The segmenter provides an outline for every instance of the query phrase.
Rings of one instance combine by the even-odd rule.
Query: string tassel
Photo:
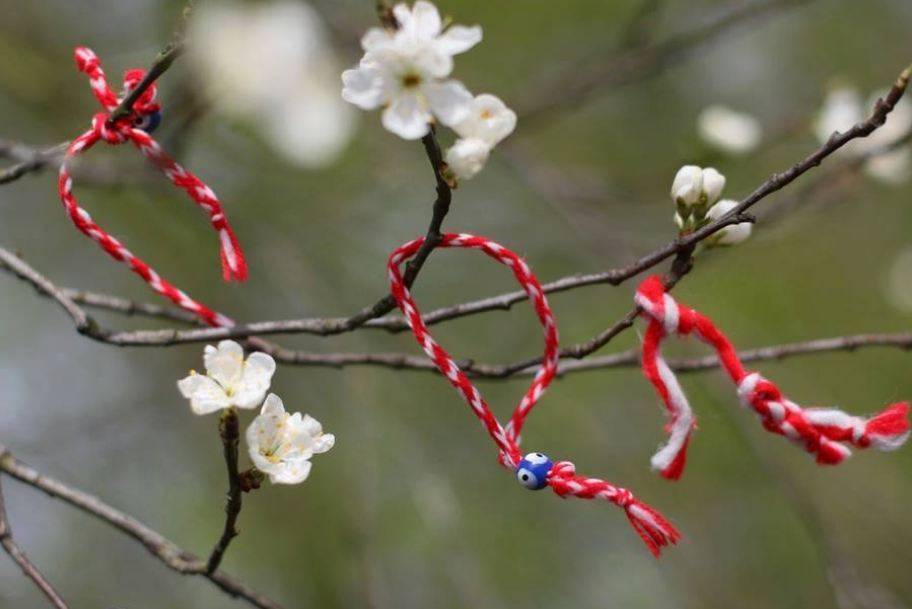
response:
[[[893,404],[871,419],[852,416],[838,409],[818,408],[804,408],[786,398],[775,384],[756,373],[745,370],[733,345],[709,318],[675,301],[667,292],[660,278],[652,275],[639,286],[635,299],[649,321],[642,345],[642,365],[644,374],[654,386],[670,416],[667,428],[669,440],[653,457],[652,464],[665,478],[678,479],[683,471],[688,443],[696,422],[689,403],[675,376],[663,358],[660,347],[665,337],[676,334],[681,336],[694,335],[715,350],[724,369],[736,387],[741,404],[755,413],[768,431],[787,437],[815,456],[817,463],[824,465],[839,464],[851,455],[850,446],[861,448],[873,447],[882,450],[895,450],[909,438],[909,405],[905,402]]]

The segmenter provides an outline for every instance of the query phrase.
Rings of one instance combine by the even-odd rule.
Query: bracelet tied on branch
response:
[[[76,47],[74,55],[78,69],[88,75],[93,93],[105,111],[93,116],[91,128],[73,140],[67,149],[59,171],[58,192],[67,212],[78,229],[101,246],[112,257],[126,264],[154,290],[180,307],[193,313],[210,326],[223,327],[234,325],[230,319],[193,299],[163,278],[146,263],[131,252],[117,239],[102,229],[78,203],[72,191],[73,182],[68,166],[76,156],[84,152],[100,141],[113,145],[130,142],[177,187],[182,189],[205,212],[218,235],[224,280],[244,281],[247,277],[248,270],[242,249],[214,192],[195,175],[173,160],[150,134],[161,122],[161,107],[155,100],[156,88],[154,82],[143,85],[146,71],[132,68],[125,73],[123,98],[116,95],[109,86],[97,55],[87,47]],[[143,86],[147,86],[124,113],[119,108],[130,95]]]
[[[662,548],[679,540],[681,534],[658,511],[635,498],[631,492],[601,479],[577,475],[573,463],[566,461],[553,462],[542,453],[535,452],[523,455],[520,448],[522,428],[527,417],[555,376],[559,357],[557,326],[553,314],[539,282],[525,261],[512,251],[501,245],[482,237],[465,234],[444,234],[436,247],[477,249],[511,269],[517,281],[532,301],[538,319],[544,331],[544,354],[541,365],[507,425],[502,425],[479,392],[449,353],[433,339],[403,278],[400,266],[418,252],[425,238],[418,238],[399,247],[389,257],[388,267],[391,292],[419,344],[441,372],[456,389],[482,423],[498,448],[500,464],[514,472],[519,483],[532,491],[548,487],[561,497],[573,496],[584,499],[599,499],[613,503],[624,510],[631,524],[653,555],[658,556]]]
[[[696,421],[689,403],[675,375],[665,361],[661,352],[662,341],[669,335],[695,336],[715,350],[723,367],[734,384],[741,404],[754,411],[768,431],[785,436],[815,455],[818,465],[837,465],[851,454],[848,444],[860,448],[872,447],[886,451],[900,447],[909,438],[908,402],[895,403],[870,419],[850,415],[838,409],[822,408],[804,408],[785,397],[776,385],[759,374],[745,369],[732,343],[707,317],[675,301],[658,276],[650,276],[639,287],[634,299],[649,322],[642,343],[642,365],[644,374],[654,386],[670,415],[667,427],[670,439],[652,458],[651,464],[663,477],[674,480],[680,477],[685,466],[687,446]]]

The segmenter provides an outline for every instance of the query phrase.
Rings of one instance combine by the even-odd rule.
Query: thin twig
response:
[[[281,609],[281,605],[247,586],[221,570],[210,573],[206,573],[206,563],[131,516],[116,509],[95,497],[42,474],[15,458],[7,448],[0,443],[0,471],[55,498],[63,501],[111,525],[143,545],[157,558],[169,568],[179,573],[204,577],[230,596],[242,599],[261,609]]]
[[[37,587],[57,609],[69,609],[68,605],[14,540],[11,528],[8,520],[2,488],[0,486],[0,544],[13,561],[19,566],[25,576],[32,580]]]
[[[223,447],[223,452],[226,465],[229,486],[225,508],[226,516],[223,532],[211,553],[206,565],[206,573],[210,574],[216,571],[232,539],[239,534],[236,525],[238,517],[242,508],[242,491],[238,466],[239,423],[237,411],[233,408],[228,408],[222,412],[219,423],[219,432]]]
[[[125,117],[132,111],[132,107],[145,91],[165,72],[170,68],[173,63],[184,51],[184,45],[182,41],[175,41],[167,45],[158,55],[138,85],[127,94],[115,110],[110,113],[109,121],[115,121]]]
[[[432,207],[432,217],[427,230],[424,242],[416,253],[408,262],[403,276],[405,285],[411,288],[429,255],[439,243],[442,237],[441,230],[443,221],[449,211],[452,199],[452,191],[442,172],[444,165],[441,149],[433,129],[421,140],[435,177],[437,196]],[[325,335],[337,334],[352,331],[392,311],[396,306],[394,298],[389,293],[372,305],[347,318],[327,320],[307,320],[307,325],[317,332],[303,332]],[[262,332],[253,332],[246,335],[263,334]]]
[[[5,140],[0,140],[0,156],[7,156],[20,159],[18,163],[0,172],[0,185],[14,181],[32,172],[38,171],[57,161],[69,146],[69,142],[65,142],[43,149],[31,148]],[[162,50],[149,69],[143,79],[136,88],[132,89],[111,114],[109,120],[113,121],[125,117],[139,98],[164,72],[168,70],[176,58],[180,56],[184,49],[183,41],[176,41],[171,43]]]
[[[0,140],[0,156],[15,159],[19,162],[0,171],[0,185],[14,181],[29,173],[43,169],[57,160],[64,152],[69,143],[65,142],[47,148],[39,149],[33,148],[7,140]]]

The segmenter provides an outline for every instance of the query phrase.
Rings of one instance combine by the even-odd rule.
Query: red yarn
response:
[[[219,237],[221,263],[225,280],[245,281],[248,271],[243,252],[235,235],[214,192],[192,173],[174,161],[149,134],[133,124],[139,116],[158,111],[161,107],[154,101],[155,89],[154,83],[142,93],[126,117],[111,122],[109,114],[120,104],[120,99],[109,87],[97,56],[87,47],[77,47],[74,54],[78,69],[88,75],[93,93],[106,112],[98,113],[93,117],[91,128],[73,140],[67,150],[59,172],[58,189],[60,197],[70,218],[79,230],[95,241],[112,257],[126,264],[154,290],[181,307],[194,313],[210,326],[229,326],[234,324],[231,320],[196,301],[164,279],[143,261],[137,257],[115,238],[103,230],[78,203],[72,191],[72,181],[68,166],[72,159],[90,148],[99,141],[114,145],[130,141],[145,156],[176,186],[184,190],[188,195],[208,216]],[[124,83],[125,93],[137,86],[146,75],[142,69],[132,69],[125,72]]]
[[[526,418],[555,376],[559,358],[557,329],[555,319],[539,282],[524,260],[509,249],[485,238],[466,234],[445,234],[436,247],[456,247],[478,249],[511,269],[516,279],[530,298],[544,332],[545,345],[541,368],[536,373],[530,386],[515,409],[507,426],[502,426],[480,393],[445,349],[434,341],[402,277],[400,265],[416,254],[424,242],[423,237],[407,243],[392,251],[388,264],[391,292],[419,344],[441,372],[457,390],[479,419],[498,448],[500,463],[514,472],[523,455],[520,450],[520,434]],[[630,523],[652,553],[658,557],[661,548],[678,541],[680,534],[659,512],[636,499],[631,492],[601,479],[578,476],[572,463],[562,460],[554,464],[547,478],[547,484],[557,495],[608,501],[624,509]]]
[[[643,372],[654,386],[670,414],[667,430],[670,435],[669,441],[652,459],[653,466],[666,478],[677,479],[683,471],[688,443],[695,421],[686,397],[661,355],[660,346],[666,336],[672,334],[686,335],[693,334],[715,350],[723,367],[737,388],[742,404],[754,410],[767,430],[787,437],[800,444],[822,464],[838,464],[851,454],[847,444],[862,448],[873,446],[881,450],[892,450],[903,444],[909,436],[908,403],[892,404],[881,413],[868,420],[850,415],[837,409],[803,408],[786,398],[775,384],[756,373],[745,370],[733,345],[709,318],[675,301],[666,291],[660,277],[653,276],[646,279],[637,290],[636,301],[650,321],[643,339]]]

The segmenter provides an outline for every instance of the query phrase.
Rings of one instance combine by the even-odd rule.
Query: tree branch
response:
[[[163,74],[170,68],[173,63],[184,51],[184,45],[182,41],[178,40],[168,44],[158,55],[138,85],[127,94],[115,110],[111,112],[109,119],[112,122],[125,117],[132,111],[132,107],[145,91]]]
[[[222,411],[219,423],[219,432],[223,447],[223,452],[226,464],[229,486],[225,508],[226,518],[222,534],[211,553],[207,562],[206,573],[211,574],[216,571],[232,539],[239,534],[236,525],[237,519],[242,508],[242,491],[238,466],[239,423],[237,411],[233,408],[229,408]]]
[[[69,609],[67,604],[15,541],[8,520],[2,488],[0,488],[0,544],[13,561],[19,566],[25,576],[32,580],[39,589],[47,598],[56,609]]]
[[[182,549],[159,533],[132,517],[114,508],[95,497],[52,478],[44,476],[24,463],[15,458],[5,446],[0,445],[0,471],[55,498],[59,499],[112,526],[142,544],[154,556],[171,569],[179,573],[204,577],[230,596],[241,599],[260,609],[282,609],[280,604],[253,590],[231,576],[219,570],[212,573],[206,573],[206,563],[191,553]]]
[[[36,149],[8,140],[0,140],[0,157],[10,158],[18,161],[17,163],[0,171],[0,185],[15,181],[29,173],[41,170],[60,158],[70,143],[65,142],[43,149]]]

